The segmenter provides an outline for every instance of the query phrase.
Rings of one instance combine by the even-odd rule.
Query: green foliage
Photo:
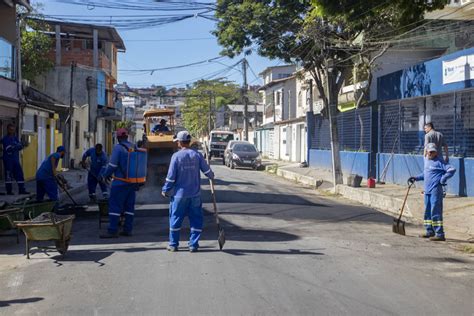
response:
[[[24,19],[21,24],[21,39],[22,61],[22,77],[28,80],[33,81],[40,75],[54,67],[54,63],[48,58],[48,53],[50,52],[53,42],[52,38],[43,32],[48,29],[46,26],[41,24],[41,20],[34,20]]]
[[[337,104],[337,95],[343,83],[353,77],[355,65],[357,77],[371,79],[370,73],[379,52],[383,52],[390,46],[386,39],[409,30],[422,20],[424,11],[442,8],[447,0],[422,1],[404,0],[337,0],[264,0],[260,1],[218,0],[216,14],[218,21],[214,34],[223,48],[222,54],[232,57],[241,53],[248,53],[251,46],[261,55],[270,58],[278,58],[288,62],[298,63],[311,73],[326,106],[330,101]],[[324,86],[328,71],[338,74],[330,79],[330,84],[335,87],[332,94],[327,96]]]
[[[134,122],[130,120],[126,121],[119,121],[115,123],[115,129],[122,128],[126,128],[129,132],[131,131],[134,124]]]
[[[214,95],[216,103],[211,112],[211,117],[214,122],[215,120],[215,110],[221,107],[235,102],[238,100],[240,91],[238,86],[236,84],[221,80],[201,80],[194,83],[186,92],[186,105],[182,111],[183,119],[185,127],[192,135],[199,136],[208,134],[208,130],[209,108],[210,100]]]

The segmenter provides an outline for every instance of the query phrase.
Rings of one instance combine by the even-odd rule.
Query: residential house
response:
[[[222,106],[216,113],[216,119],[215,128],[218,129],[233,131],[238,139],[243,139],[244,115],[244,109],[245,105],[241,104],[228,104],[230,105]],[[249,141],[254,142],[255,133],[256,128],[262,124],[263,118],[264,104],[248,104],[249,130]]]
[[[22,6],[27,9],[31,9],[29,0],[0,0],[0,139],[6,134],[6,126],[10,123],[16,124],[20,132],[21,130],[21,121],[20,106],[23,102],[21,92],[21,78],[20,76],[18,58],[20,55],[18,44],[18,36],[19,32],[18,28],[16,11],[18,6]],[[0,164],[0,179],[4,178],[3,164]]]
[[[300,161],[304,159],[300,154],[302,150],[300,145],[306,143],[302,138],[300,127],[296,126],[299,120],[304,121],[304,118],[297,118],[297,102],[296,77],[295,73],[296,69],[296,65],[286,65],[282,66],[270,67],[259,73],[263,80],[264,84],[259,90],[261,92],[264,105],[263,125],[255,132],[256,144],[265,157],[290,161]],[[297,140],[297,135],[300,135]]]
[[[124,42],[114,27],[46,20],[40,24],[46,26],[44,31],[54,39],[54,44],[49,53],[49,57],[54,63],[54,68],[40,77],[34,82],[34,87],[53,98],[61,102],[72,106],[72,119],[69,121],[69,113],[61,118],[61,128],[65,135],[64,142],[69,154],[67,166],[72,166],[81,159],[83,151],[97,143],[102,143],[109,154],[114,144],[113,133],[115,129],[115,122],[120,121],[122,117],[120,110],[120,101],[113,86],[117,83],[117,58],[118,52],[125,52]],[[73,94],[69,94],[72,88]]]

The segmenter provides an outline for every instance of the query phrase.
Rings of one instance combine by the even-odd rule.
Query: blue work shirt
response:
[[[136,146],[128,141],[123,141],[115,145],[112,151],[111,157],[106,169],[102,174],[103,177],[108,177],[112,176],[112,173],[115,177],[122,178],[126,178],[127,167],[128,157],[128,151],[125,147],[134,149]],[[112,186],[123,185],[135,185],[130,183],[116,179],[112,180]]]
[[[3,145],[3,159],[5,162],[12,161],[19,161],[20,155],[19,157],[19,152],[23,149],[23,145],[20,143],[19,139],[15,136],[9,136],[7,135],[3,137],[1,141]]]
[[[152,132],[168,132],[170,131],[168,127],[166,126],[156,125],[152,130]]]
[[[55,164],[55,169],[57,168],[59,161],[61,158],[60,153],[56,152],[47,157],[42,163],[36,173],[36,180],[39,180],[54,179],[52,167],[51,162],[51,158],[53,157],[56,159]]]
[[[106,154],[103,150],[99,156],[96,152],[96,150],[94,147],[89,149],[83,154],[82,159],[83,161],[87,159],[87,157],[90,157],[91,163],[90,172],[95,176],[96,176],[100,175],[101,169],[107,165],[108,161],[108,159]]]
[[[162,191],[172,196],[181,198],[184,197],[195,197],[200,195],[200,170],[209,178],[214,178],[214,174],[200,153],[191,149],[181,149],[172,156],[165,184],[162,189]]]
[[[452,165],[447,164],[441,159],[437,156],[436,158],[432,159],[424,158],[424,172],[414,178],[418,181],[424,181],[424,190],[426,194],[430,194],[435,193],[435,190],[438,189],[439,185],[444,185],[448,179],[452,177],[455,174],[456,170]]]

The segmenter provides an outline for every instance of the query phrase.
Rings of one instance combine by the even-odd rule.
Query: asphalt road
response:
[[[139,193],[134,236],[105,241],[97,238],[99,232],[96,214],[75,220],[72,243],[64,260],[55,252],[35,252],[29,261],[20,256],[23,245],[15,246],[13,238],[0,238],[0,261],[6,257],[17,262],[15,267],[0,269],[0,314],[85,315],[373,315],[473,315],[474,258],[451,248],[456,242],[438,244],[416,238],[419,228],[407,226],[408,237],[391,233],[392,218],[368,208],[349,204],[337,197],[319,196],[311,190],[262,172],[247,170],[229,170],[216,161],[213,167],[217,177],[217,196],[227,239],[224,251],[218,250],[212,213],[206,212],[205,227],[200,253],[189,253],[183,240],[180,252],[170,253],[165,250],[168,231],[166,201],[159,197],[159,189],[147,188]],[[211,211],[209,187],[203,178],[203,194],[206,210]],[[189,230],[183,229],[182,240],[188,238]]]

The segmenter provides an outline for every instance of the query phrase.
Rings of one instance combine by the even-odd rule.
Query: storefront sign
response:
[[[443,84],[446,84],[458,82],[462,82],[468,80],[474,79],[474,54],[472,55],[467,55],[459,57],[455,59],[442,62],[443,72]]]

